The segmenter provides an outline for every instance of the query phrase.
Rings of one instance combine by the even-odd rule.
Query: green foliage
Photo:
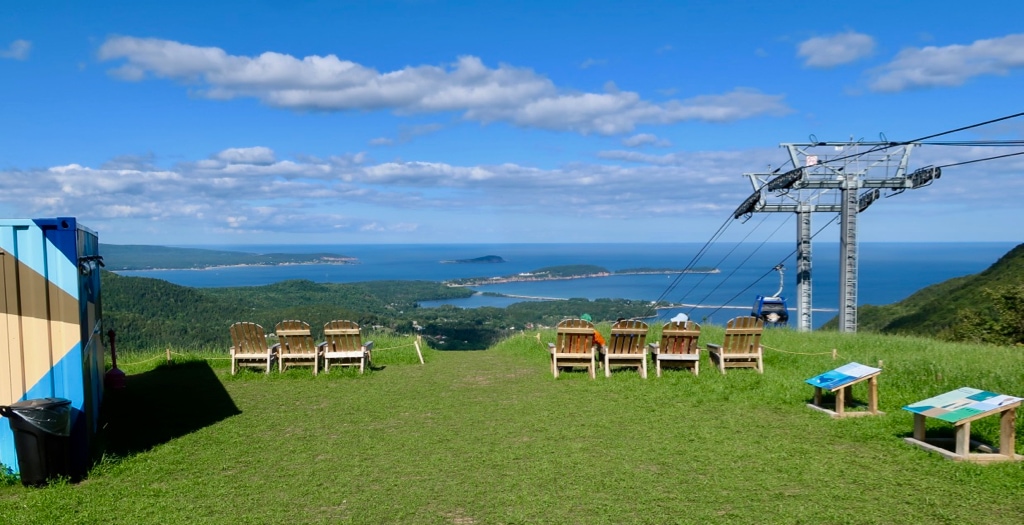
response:
[[[20,483],[20,476],[12,471],[13,470],[5,465],[0,464],[0,486],[8,486],[15,485]]]
[[[558,277],[572,277],[608,273],[610,272],[607,269],[596,265],[563,265],[559,266],[544,267],[533,271],[532,273],[539,276]]]
[[[931,337],[938,335],[953,340],[987,342],[998,344],[1024,343],[1024,331],[1021,327],[1021,313],[1015,309],[1021,296],[1020,288],[1024,283],[1024,243],[1014,248],[986,270],[978,274],[951,279],[923,289],[897,303],[883,306],[862,305],[858,310],[858,330],[893,334],[921,335]],[[825,329],[835,329],[838,323],[836,318],[823,325]]]
[[[594,265],[561,265],[541,268],[525,274],[516,274],[493,278],[484,278],[478,277],[455,279],[448,281],[452,285],[467,286],[485,284],[497,282],[528,281],[559,279],[600,275],[607,275],[611,273],[605,268]]]
[[[980,308],[960,310],[957,322],[940,334],[943,338],[959,341],[981,342],[1002,345],[1024,345],[1024,284],[1018,284],[983,290],[987,313]]]
[[[126,277],[104,271],[102,275],[104,320],[105,329],[114,329],[118,336],[118,348],[122,351],[161,349],[171,346],[197,350],[226,350],[230,345],[229,326],[238,321],[256,322],[271,332],[277,323],[286,319],[298,319],[309,323],[316,338],[326,322],[337,319],[353,320],[364,327],[380,327],[404,334],[421,333],[433,348],[451,350],[477,350],[487,348],[517,327],[539,325],[552,326],[564,318],[589,313],[598,321],[645,315],[649,302],[602,299],[516,303],[508,308],[419,308],[419,301],[469,297],[474,291],[429,281],[379,281],[341,284],[294,280],[263,286],[217,288],[189,288],[150,278]]]

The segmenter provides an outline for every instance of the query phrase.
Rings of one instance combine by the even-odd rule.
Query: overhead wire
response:
[[[941,168],[945,168],[963,165],[992,160],[1016,156],[1020,155],[1024,155],[1024,151],[1008,154],[978,159],[960,162],[956,163],[947,164],[937,167]]]
[[[787,221],[781,221],[774,231],[743,259],[728,275],[698,301],[686,312],[691,315],[698,305],[703,303],[734,275],[755,255],[759,252],[770,239],[785,225]],[[748,289],[761,280],[763,276],[746,288]],[[734,297],[725,303],[732,301]],[[679,301],[683,302],[685,297]]]
[[[693,257],[690,261],[676,276],[673,280],[659,296],[648,308],[643,316],[648,317],[657,309],[657,305],[672,293],[682,280],[686,274],[690,272],[707,252],[710,247],[719,239],[734,221],[732,214],[730,214],[718,229]],[[792,158],[782,164],[775,170],[776,172],[792,162]],[[766,185],[763,184],[754,191],[759,192]],[[701,280],[706,278],[706,273]]]
[[[1017,146],[1024,145],[1024,141],[956,141],[924,143],[931,139],[1023,116],[1024,112],[1019,112],[1001,117],[928,135],[907,141],[895,141],[877,145],[865,151],[827,159],[819,164],[827,164],[858,157],[890,148],[915,144],[950,146]],[[649,316],[652,310],[676,289],[686,274],[693,269],[714,243],[718,241],[735,218],[731,215],[722,224],[685,267],[650,306],[645,315]],[[944,168],[1022,155],[1024,151],[996,156],[938,166]],[[728,280],[740,268],[766,243],[767,238],[725,279],[708,294],[701,302]],[[774,271],[774,267],[724,303],[728,304],[747,291]],[[812,239],[837,220],[839,216],[837,215],[811,236]],[[698,285],[706,279],[706,274],[697,284],[688,291],[684,298],[694,291]],[[735,247],[720,261],[719,266],[734,252]],[[797,253],[795,249],[780,262],[780,264]],[[767,184],[766,182],[756,189],[755,193],[761,191]],[[754,232],[766,221],[762,220],[753,230]],[[769,240],[781,227],[782,223],[769,237]],[[710,313],[715,313],[722,308],[717,308]],[[792,158],[781,166],[792,162]],[[691,312],[697,307],[691,307]]]
[[[773,272],[775,267],[773,267],[748,285],[748,286],[738,292],[721,305],[710,312],[708,316],[709,317],[721,310],[721,306],[727,305],[740,296],[745,293],[751,288]],[[837,213],[832,219],[811,236],[811,240],[834,223],[839,217]],[[777,264],[782,264],[795,255],[797,250],[794,249]]]
[[[876,146],[865,151],[837,157],[819,163],[826,164],[858,157],[878,151],[895,147],[903,146],[914,143],[919,143],[934,138],[979,127],[1011,119],[1024,116],[1024,112],[1017,113],[962,127],[933,134],[907,141],[903,141],[889,142],[885,144]]]

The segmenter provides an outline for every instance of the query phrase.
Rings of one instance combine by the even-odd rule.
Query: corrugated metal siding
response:
[[[73,459],[80,466],[87,462],[89,441],[95,432],[102,395],[102,379],[104,368],[104,351],[100,329],[99,272],[94,262],[79,266],[83,256],[98,254],[98,242],[94,233],[77,225],[73,218],[28,220],[0,220],[0,364],[0,405],[40,397],[60,397],[73,401]],[[17,470],[17,463],[12,434],[5,419],[0,419],[0,463]]]

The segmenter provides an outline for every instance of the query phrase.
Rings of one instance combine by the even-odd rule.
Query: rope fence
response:
[[[148,359],[127,363],[121,363],[122,366],[133,366],[146,363],[160,359],[165,359],[169,364],[172,355],[195,359],[199,359],[207,361],[222,360],[231,360],[231,356],[225,357],[203,357],[192,354],[187,354],[173,351],[168,348],[164,356],[158,355]],[[420,347],[419,338],[412,343],[384,348],[374,348],[374,352],[388,351],[412,347],[415,348],[421,364],[425,364]]]

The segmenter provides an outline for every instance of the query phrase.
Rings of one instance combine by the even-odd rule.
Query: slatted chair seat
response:
[[[661,377],[662,368],[689,368],[694,375],[699,375],[700,351],[698,344],[701,329],[700,325],[692,321],[683,321],[681,322],[669,322],[662,327],[661,341],[650,344],[650,351],[655,364],[657,377]]]
[[[591,322],[580,319],[565,319],[556,326],[556,343],[549,343],[552,372],[555,378],[558,378],[560,367],[587,367],[591,379],[596,377],[595,370],[596,366],[594,344],[594,327]]]
[[[258,324],[247,322],[236,322],[229,328],[232,340],[232,345],[230,349],[231,363],[231,374],[235,375],[238,367],[245,366],[265,369],[265,373],[269,373],[272,363],[276,358],[279,345],[268,347],[266,336],[263,327]]]
[[[279,371],[283,371],[288,366],[312,366],[314,377],[319,371],[320,354],[318,346],[313,339],[308,322],[294,320],[288,320],[278,323],[274,329],[279,341]]]
[[[647,378],[647,356],[646,337],[649,325],[639,320],[622,320],[615,323],[612,328],[608,343],[600,351],[606,377],[611,377],[611,366],[636,367],[642,378]]]
[[[716,363],[723,375],[726,368],[735,367],[755,368],[759,373],[763,373],[763,349],[760,343],[761,336],[763,332],[763,321],[754,316],[732,318],[727,324],[722,345],[708,344],[707,347],[712,361]]]
[[[371,366],[371,354],[374,343],[372,341],[362,342],[359,325],[353,321],[343,320],[336,320],[324,324],[324,330],[325,340],[320,346],[324,362],[324,371],[328,373],[332,362],[339,366],[358,366],[360,373],[364,373],[364,368]]]

